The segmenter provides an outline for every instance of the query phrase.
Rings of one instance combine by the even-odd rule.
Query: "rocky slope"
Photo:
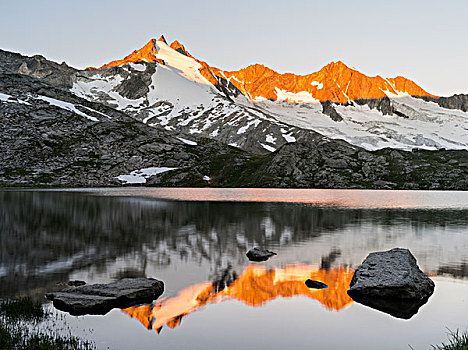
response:
[[[0,88],[2,98],[0,114],[2,118],[0,142],[4,145],[1,150],[2,167],[0,179],[3,186],[106,186],[119,185],[139,180],[138,171],[144,179],[141,183],[162,186],[240,186],[351,188],[426,188],[463,189],[468,188],[468,151],[436,151],[400,152],[388,149],[372,152],[318,135],[306,135],[296,142],[282,146],[277,152],[266,155],[255,155],[210,139],[200,138],[190,140],[161,128],[151,128],[111,108],[79,98],[68,92],[26,76],[15,73],[0,73]],[[154,171],[145,173],[146,168]]]

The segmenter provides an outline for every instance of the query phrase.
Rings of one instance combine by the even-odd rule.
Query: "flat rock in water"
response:
[[[69,288],[56,292],[46,294],[47,299],[52,300],[55,307],[60,310],[68,312],[73,315],[98,314],[105,314],[114,308],[124,308],[143,303],[148,303],[158,298],[164,292],[164,282],[151,278],[138,278],[134,279],[128,278],[107,284],[96,284]]]
[[[414,257],[408,249],[396,248],[385,252],[380,252],[370,253],[367,257],[355,272],[350,284],[350,288],[347,292],[352,299],[363,304],[400,318],[411,318],[428,299],[432,295],[435,286],[433,281],[426,276],[419,268]]]
[[[322,282],[309,279],[305,281],[305,283],[308,288],[319,289],[323,289],[328,288],[328,285]]]
[[[254,248],[249,250],[246,254],[246,255],[250,261],[265,261],[269,259],[271,257],[278,254],[268,250],[256,247]]]

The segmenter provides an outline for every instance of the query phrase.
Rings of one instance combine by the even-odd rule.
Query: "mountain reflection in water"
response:
[[[154,304],[131,307],[122,311],[137,319],[148,329],[154,329],[159,333],[165,325],[171,329],[180,325],[182,318],[208,304],[214,304],[229,300],[236,300],[254,307],[260,307],[267,302],[280,297],[287,298],[298,296],[304,296],[319,301],[328,311],[339,311],[352,304],[353,300],[346,293],[355,270],[348,268],[339,268],[321,269],[313,265],[294,265],[283,268],[268,269],[264,266],[258,265],[249,265],[238,278],[232,279],[233,273],[223,274],[222,281],[208,282],[197,284],[184,289],[172,298],[159,300]],[[306,279],[318,280],[327,284],[329,288],[320,290],[308,288],[305,284]],[[225,287],[219,289],[220,284]]]

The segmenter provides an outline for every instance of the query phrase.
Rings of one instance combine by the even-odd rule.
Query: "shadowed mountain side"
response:
[[[253,307],[261,307],[266,303],[278,298],[291,298],[297,296],[304,296],[319,301],[328,311],[340,311],[354,302],[346,293],[353,274],[355,270],[344,268],[334,268],[327,270],[320,270],[316,266],[300,265],[283,268],[267,269],[263,266],[249,265],[238,278],[232,281],[224,288],[220,290],[216,289],[217,282],[208,282],[188,287],[180,292],[173,298],[158,301],[153,305],[146,305],[127,308],[122,311],[137,319],[149,330],[154,329],[159,333],[164,326],[174,328],[180,325],[182,318],[208,304],[214,304],[230,300],[236,300]],[[310,278],[322,281],[330,287],[325,290],[315,290],[307,287],[304,282]]]
[[[450,109],[458,109],[463,111],[466,112],[468,111],[468,94],[455,94],[455,95],[448,97],[443,97],[437,98],[426,96],[425,97],[421,96],[420,98],[426,101],[428,101],[433,102],[438,104],[442,107]]]
[[[367,151],[358,147],[354,147],[343,141],[327,139],[321,136],[304,136],[296,142],[282,146],[279,150],[268,155],[252,158],[235,176],[225,172],[219,176],[213,176],[210,185],[222,187],[260,187],[283,188],[342,188],[395,189],[443,189],[464,190],[468,189],[468,151],[436,151],[416,150],[412,152],[388,149],[376,151]],[[197,186],[197,182],[190,179],[189,169],[180,169],[170,173],[159,175],[149,180],[149,186],[175,186],[192,187]],[[200,172],[209,170],[196,167]],[[173,174],[179,174],[175,180]]]

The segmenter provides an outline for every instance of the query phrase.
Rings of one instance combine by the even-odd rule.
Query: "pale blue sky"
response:
[[[182,42],[193,55],[217,67],[229,70],[239,69],[253,63],[262,63],[280,72],[308,73],[316,71],[331,60],[341,60],[368,75],[381,75],[387,77],[402,75],[415,81],[430,92],[442,95],[457,93],[468,93],[468,1],[464,0],[397,0],[393,1],[343,0],[304,1],[246,0],[225,1],[197,0],[111,0],[99,1],[79,0],[0,0],[0,48],[29,55],[38,53],[58,62],[65,61],[73,67],[99,66],[111,60],[121,58],[143,45],[152,38],[164,33],[169,42],[176,39]]]

